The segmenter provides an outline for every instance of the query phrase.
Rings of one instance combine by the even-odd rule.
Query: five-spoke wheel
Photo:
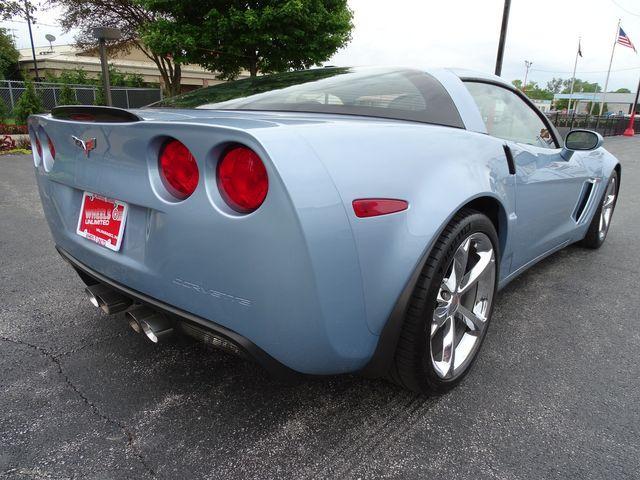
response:
[[[584,238],[581,243],[585,247],[596,249],[601,247],[607,236],[616,204],[619,190],[619,176],[617,170],[613,170],[610,176],[604,192],[592,219]]]
[[[475,359],[486,333],[492,312],[493,301],[497,286],[498,238],[494,223],[485,215],[470,209],[462,209],[451,221],[439,238],[426,261],[408,307],[396,352],[394,364],[390,373],[390,378],[404,387],[420,392],[439,392],[447,390],[459,382],[469,370]]]
[[[438,375],[443,378],[451,378],[463,369],[475,352],[487,324],[487,317],[492,303],[496,280],[495,269],[495,255],[492,243],[486,234],[479,232],[467,236],[458,247],[443,279],[436,298],[437,303],[433,314],[430,331],[430,347],[432,364]]]

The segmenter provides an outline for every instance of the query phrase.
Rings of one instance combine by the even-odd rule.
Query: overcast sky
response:
[[[352,42],[334,56],[328,64],[339,65],[457,66],[493,73],[504,0],[348,0],[356,16]],[[524,77],[525,59],[534,62],[528,78],[543,85],[553,76],[571,77],[578,38],[582,36],[583,58],[579,59],[577,76],[603,85],[619,18],[631,41],[640,49],[640,0],[512,0],[503,71],[503,77],[510,80]],[[625,87],[635,91],[640,75],[640,57],[630,49],[617,45],[610,82],[610,90]],[[51,33],[58,37],[57,43],[70,43],[73,35],[64,33],[56,26],[59,13],[54,10],[37,15],[39,23],[35,28],[35,40],[37,45],[47,45],[44,34]],[[29,46],[25,23],[6,23],[2,26],[13,28],[19,48]]]

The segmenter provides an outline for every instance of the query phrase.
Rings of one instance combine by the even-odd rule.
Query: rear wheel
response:
[[[587,231],[584,239],[582,240],[581,245],[588,248],[596,249],[601,247],[605,240],[608,233],[616,203],[619,186],[617,170],[613,170],[602,198]]]
[[[406,315],[390,375],[393,381],[411,390],[419,392],[443,392],[459,383],[468,372],[474,362],[485,335],[491,317],[497,282],[498,243],[496,230],[491,221],[484,215],[473,210],[465,209],[456,215],[446,228],[430,253],[414,291]]]

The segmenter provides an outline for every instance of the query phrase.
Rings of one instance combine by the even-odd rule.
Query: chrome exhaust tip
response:
[[[147,307],[139,307],[127,312],[130,327],[137,333],[143,333],[151,342],[156,343],[173,335],[174,331],[174,322],[164,314],[155,311]]]
[[[128,321],[129,325],[134,332],[140,334],[138,333],[142,333],[142,328],[138,322],[134,317],[130,315],[130,312],[127,313]]]
[[[102,302],[101,304],[100,296],[109,291],[110,289],[104,285],[100,284],[95,284],[97,285],[92,285],[85,288],[85,292],[88,298],[92,305],[93,305],[97,308],[101,308]]]
[[[130,307],[133,301],[105,285],[99,284],[87,287],[85,291],[91,303],[95,306],[103,310],[103,312],[109,315],[115,314],[124,311]]]

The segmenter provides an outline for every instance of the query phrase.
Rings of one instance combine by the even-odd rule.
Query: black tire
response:
[[[454,255],[463,242],[471,235],[478,232],[483,233],[490,239],[495,255],[495,272],[492,301],[497,289],[497,275],[499,263],[498,237],[494,225],[487,216],[471,209],[464,209],[455,215],[433,247],[426,261],[409,303],[392,365],[388,376],[391,381],[409,390],[420,393],[443,393],[458,384],[466,375],[474,363],[485,336],[492,313],[494,301],[490,302],[484,329],[479,337],[475,350],[463,371],[451,378],[445,379],[438,375],[432,363],[431,342],[431,323],[436,305],[436,299],[444,278],[453,262]]]
[[[615,169],[609,178],[607,185],[599,202],[598,207],[594,215],[584,238],[580,243],[581,246],[592,249],[598,249],[604,244],[609,228],[611,219],[615,210],[619,189],[619,179],[617,171]],[[603,235],[601,234],[600,227],[600,222],[605,200],[610,186],[614,181],[615,196],[609,222]]]

